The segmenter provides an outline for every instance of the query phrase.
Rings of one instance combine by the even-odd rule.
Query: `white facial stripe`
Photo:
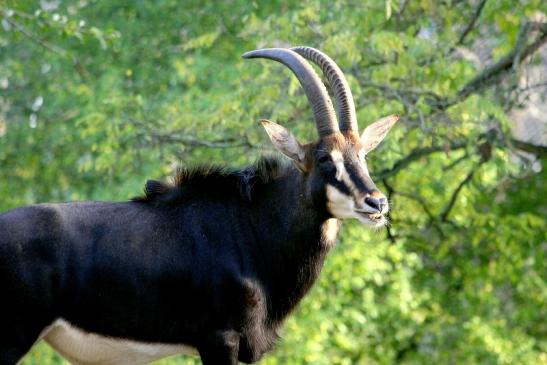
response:
[[[355,190],[355,185],[351,179],[345,167],[342,152],[335,150],[331,152],[331,156],[335,165],[336,169],[336,179],[345,183],[348,188],[352,191]]]
[[[336,172],[335,178],[339,181],[342,181],[343,179],[343,175],[345,171],[345,169],[343,163],[344,162],[335,162]]]
[[[331,152],[331,158],[332,158],[334,162],[341,161],[343,162],[343,156],[341,152],[342,151],[334,150],[332,151]]]
[[[335,150],[331,152],[331,157],[336,168],[336,174],[335,178],[340,181],[342,181],[343,175],[345,171],[343,160],[343,156],[341,152],[336,150]]]

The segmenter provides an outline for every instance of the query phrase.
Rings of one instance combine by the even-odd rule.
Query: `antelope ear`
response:
[[[380,119],[367,127],[366,128],[361,136],[361,142],[364,147],[365,153],[372,151],[384,138],[387,134],[391,128],[399,119],[399,115],[392,115]]]
[[[262,118],[261,122],[274,146],[282,153],[294,161],[299,169],[303,170],[305,159],[305,150],[291,132],[284,127],[278,124]]]

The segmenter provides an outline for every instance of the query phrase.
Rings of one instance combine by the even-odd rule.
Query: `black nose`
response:
[[[387,199],[382,197],[383,198],[378,198],[370,197],[370,196],[365,198],[365,204],[381,213],[387,206]]]

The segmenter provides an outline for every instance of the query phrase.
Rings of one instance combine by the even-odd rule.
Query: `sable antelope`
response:
[[[43,339],[73,364],[143,364],[176,353],[198,353],[204,365],[230,365],[256,362],[274,346],[277,330],[317,279],[326,255],[335,242],[342,218],[354,218],[373,227],[385,225],[388,202],[370,179],[364,156],[377,146],[399,117],[386,117],[370,125],[359,137],[353,99],[345,77],[334,61],[319,51],[305,46],[289,49],[260,49],[243,54],[243,58],[265,58],[281,62],[296,75],[309,101],[319,136],[316,142],[301,144],[285,127],[264,119],[262,123],[271,141],[292,163],[273,158],[262,158],[254,165],[238,170],[210,167],[179,171],[173,184],[147,181],[145,195],[127,202],[79,202],[25,206],[0,215],[0,285],[2,289],[0,339],[0,364],[15,364],[38,340]],[[336,114],[324,85],[307,60],[319,65],[335,98]]]

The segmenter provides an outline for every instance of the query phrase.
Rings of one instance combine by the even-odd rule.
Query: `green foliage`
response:
[[[265,46],[311,45],[327,52],[346,72],[355,97],[360,128],[382,116],[399,113],[403,118],[371,158],[370,168],[378,183],[393,201],[390,231],[371,232],[354,222],[345,222],[341,241],[330,255],[319,282],[284,327],[279,347],[261,362],[265,364],[545,364],[547,357],[545,246],[547,241],[545,169],[539,172],[517,154],[511,144],[509,112],[515,105],[517,66],[465,94],[461,90],[483,70],[453,50],[486,41],[496,62],[516,47],[521,25],[545,8],[540,0],[487,1],[474,26],[464,38],[460,39],[477,8],[475,2],[451,1],[342,1],[328,3],[317,0],[284,2],[120,1],[82,1],[46,2],[6,0],[0,3],[0,211],[35,202],[94,199],[121,200],[139,194],[145,178],[168,176],[174,163],[216,162],[240,167],[271,148],[257,121],[263,117],[283,123],[304,141],[316,138],[310,110],[295,78],[278,63],[240,59],[242,52]],[[41,343],[24,359],[23,364],[62,364],[61,358]],[[156,364],[199,364],[193,357],[175,357]]]

